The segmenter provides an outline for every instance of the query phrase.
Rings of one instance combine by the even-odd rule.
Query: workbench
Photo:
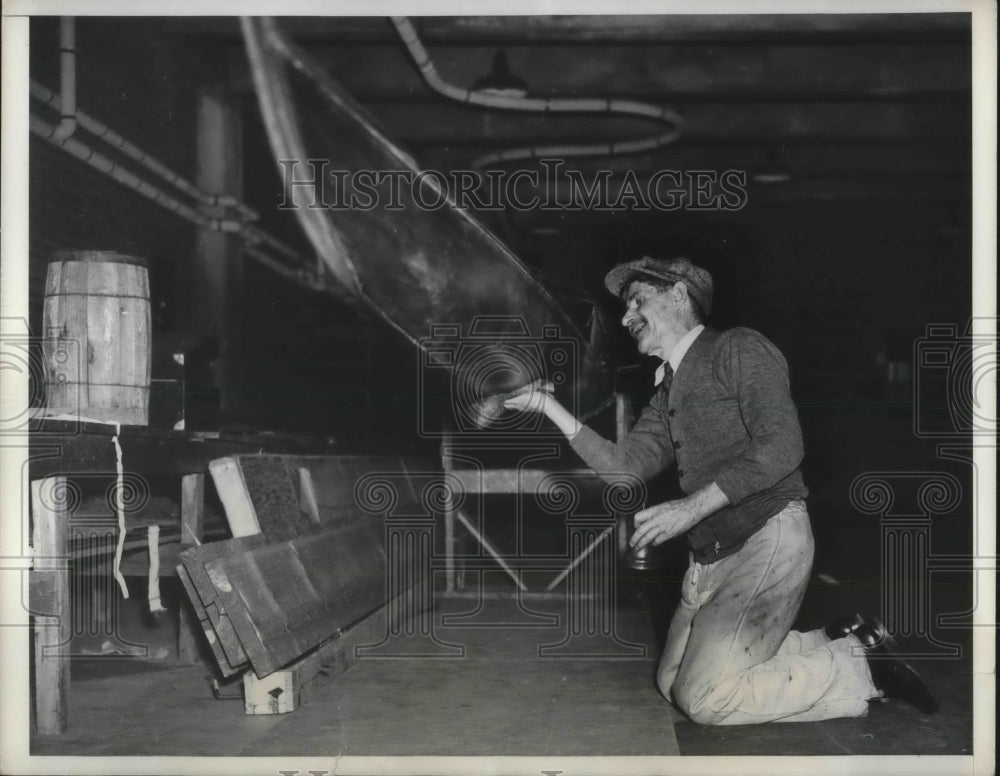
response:
[[[67,482],[83,475],[117,476],[118,457],[112,439],[116,433],[115,425],[60,419],[44,419],[37,421],[31,432],[29,460],[32,565],[29,580],[29,602],[34,621],[35,730],[42,734],[60,733],[66,729],[69,699],[71,622],[69,526],[71,515]],[[303,443],[290,438],[261,434],[165,430],[139,426],[122,426],[118,435],[124,472],[142,476],[171,475],[180,479],[180,527],[182,548],[200,543],[203,537],[205,474],[212,459],[238,454],[315,452],[321,443]],[[182,608],[178,649],[181,662],[194,659],[198,626]]]

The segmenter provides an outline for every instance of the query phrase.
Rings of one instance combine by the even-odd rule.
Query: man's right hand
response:
[[[526,385],[506,398],[504,402],[504,408],[519,411],[544,412],[547,401],[551,399],[554,388],[553,383],[541,380],[537,380]]]
[[[506,409],[544,413],[560,430],[567,438],[571,439],[579,432],[581,425],[577,420],[555,397],[552,392],[554,387],[551,382],[539,380],[524,387],[506,398],[503,405]]]

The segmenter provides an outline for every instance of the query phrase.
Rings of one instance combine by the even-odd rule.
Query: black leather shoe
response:
[[[926,714],[935,713],[938,709],[938,704],[928,686],[912,666],[904,662],[896,653],[896,642],[887,632],[881,622],[874,618],[857,627],[853,632],[864,647],[873,682],[886,698],[896,698],[910,703]]]
[[[858,613],[840,618],[827,624],[824,629],[827,636],[830,640],[834,640],[845,637],[855,632],[859,627],[865,623],[864,618]]]

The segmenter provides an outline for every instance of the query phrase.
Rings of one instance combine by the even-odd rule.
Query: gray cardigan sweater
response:
[[[703,519],[685,534],[697,561],[711,563],[738,550],[749,536],[792,501],[808,495],[799,468],[803,455],[803,442],[795,406],[791,398],[787,363],[777,347],[760,333],[743,327],[720,332],[707,327],[696,339],[682,359],[667,396],[661,385],[631,431],[620,443],[609,442],[585,425],[570,444],[589,466],[611,481],[616,473],[629,473],[647,480],[675,464],[681,489],[688,495],[714,481],[729,499],[730,505]]]

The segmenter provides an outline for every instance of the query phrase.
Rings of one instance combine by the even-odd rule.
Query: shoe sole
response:
[[[898,644],[881,621],[877,618],[872,617],[869,623],[876,636],[876,647],[884,645],[891,649],[897,648]]]
[[[900,667],[913,677],[925,688],[927,693],[926,702],[913,705],[924,714],[932,714],[938,712],[939,704],[931,692],[927,683],[919,673],[910,665],[899,657],[897,653],[898,644],[885,627],[883,623],[876,618],[872,618],[870,624],[878,640],[875,646],[879,647],[883,646],[892,652],[891,659],[896,660]]]

